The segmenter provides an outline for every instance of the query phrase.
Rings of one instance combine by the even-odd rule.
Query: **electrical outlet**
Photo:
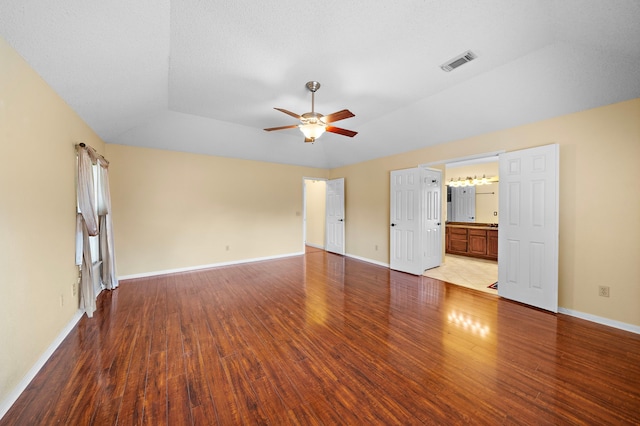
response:
[[[228,245],[226,245],[226,251],[229,251],[230,250],[230,246]]]
[[[378,251],[378,245],[375,245],[375,250]]]
[[[60,294],[60,307],[63,307],[64,305],[64,298],[62,294]]]
[[[604,297],[609,297],[610,295],[610,287],[608,286],[599,286],[599,296]]]

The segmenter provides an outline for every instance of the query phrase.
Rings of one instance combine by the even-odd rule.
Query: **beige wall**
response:
[[[501,131],[332,170],[329,178],[344,177],[346,184],[346,253],[388,263],[389,185],[389,171],[422,164],[500,150],[508,151],[555,143],[560,144],[560,243],[559,266],[559,303],[561,307],[635,325],[640,325],[640,200],[637,172],[640,156],[640,99],[624,102]],[[603,284],[611,287],[611,297],[598,297],[598,286]],[[382,250],[375,251],[374,245],[383,243]]]
[[[0,404],[8,396],[78,311],[79,305],[77,296],[73,297],[73,286],[77,278],[77,268],[75,264],[75,144],[81,142],[89,143],[100,152],[104,152],[104,144],[83,122],[4,40],[0,38],[0,269],[3,278],[0,287]]]
[[[317,247],[324,248],[326,220],[326,181],[321,180],[305,179],[306,197],[306,243],[312,246]]]
[[[106,156],[110,162],[110,181],[118,272],[119,276],[141,274],[301,252],[303,248],[303,176],[325,176],[327,172],[320,169],[293,166],[108,144],[106,148]]]

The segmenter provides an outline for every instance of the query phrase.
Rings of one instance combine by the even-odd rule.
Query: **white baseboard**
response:
[[[142,278],[176,273],[187,272],[205,269],[248,263],[271,260],[303,255],[304,251],[287,254],[240,260],[203,265],[194,266],[174,269],[148,272],[128,275],[118,277],[118,280],[124,280],[138,278]]]
[[[71,320],[59,334],[56,338],[40,357],[19,383],[13,390],[4,400],[0,402],[0,420],[4,416],[22,393],[44,365],[49,359],[54,352],[75,326],[84,314],[84,310],[78,310],[74,315]]]
[[[565,308],[560,307],[557,312],[582,319],[600,324],[623,330],[638,334],[640,334],[640,326],[630,324],[617,321],[602,317]]]
[[[187,272],[205,269],[255,262],[267,260],[272,260],[296,256],[303,255],[306,253],[302,252],[296,252],[287,254],[257,258],[237,260],[238,261],[222,262],[213,264],[201,265],[189,267],[158,271],[147,272],[143,273],[127,275],[118,277],[118,280],[125,280],[129,279],[142,278],[175,273]],[[389,264],[358,256],[346,253],[345,256],[384,267],[388,268]],[[307,244],[313,247],[317,247],[315,245]],[[325,249],[322,247],[318,247],[316,248]]]
[[[347,253],[346,256],[351,258],[369,263],[375,264],[382,267],[389,268],[390,265],[386,263],[381,262],[351,254]]]

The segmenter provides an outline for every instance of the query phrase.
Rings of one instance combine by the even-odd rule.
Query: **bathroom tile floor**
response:
[[[437,279],[492,294],[497,294],[497,290],[486,288],[491,284],[497,282],[498,278],[498,265],[497,261],[486,260],[447,254],[443,263],[438,267],[425,271],[423,275],[428,277]]]

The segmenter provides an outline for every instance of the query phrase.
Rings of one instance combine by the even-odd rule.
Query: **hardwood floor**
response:
[[[84,316],[1,421],[0,425],[70,424],[74,425],[339,424],[357,425],[390,424],[640,424],[640,336],[567,316],[547,313],[489,295],[424,277],[415,277],[370,264],[312,249],[305,256],[122,282],[118,290],[101,293],[93,320]]]

